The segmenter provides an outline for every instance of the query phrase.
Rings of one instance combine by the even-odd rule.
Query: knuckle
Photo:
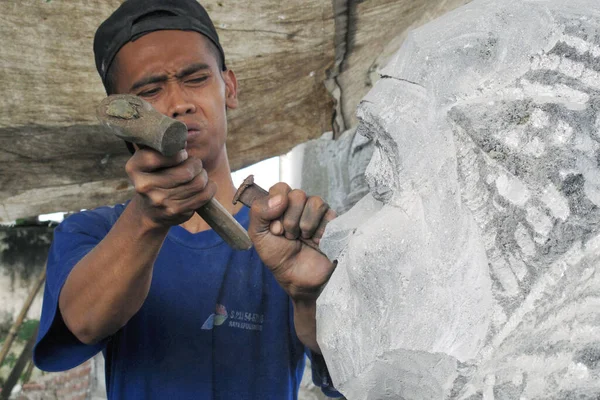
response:
[[[156,205],[157,206],[161,207],[165,205],[166,204],[168,199],[166,195],[164,194],[157,194],[153,196],[154,198],[154,202]]]
[[[182,177],[183,183],[188,183],[194,181],[195,177],[194,171],[189,169],[185,169],[187,170],[182,174]]]
[[[161,161],[159,157],[155,154],[143,149],[138,151],[129,159],[127,163],[126,168],[130,168],[131,171],[134,172],[141,170],[153,170],[161,166]]]
[[[327,224],[328,223],[321,223],[315,230],[315,231],[313,234],[314,237],[318,237],[318,238],[322,237],[326,228]]]
[[[189,186],[191,190],[195,193],[197,193],[201,192],[206,188],[206,184],[205,183],[201,177],[196,177],[194,180],[189,183]]]
[[[279,193],[287,193],[291,191],[290,187],[287,183],[283,182],[279,182],[269,188],[269,192],[270,194]]]
[[[211,187],[216,186],[213,182],[208,179],[208,176],[205,170],[201,170],[201,172],[197,175],[195,179],[197,179],[198,183],[203,187],[201,188],[207,187]]]
[[[195,192],[199,192],[208,191],[206,190],[211,188],[210,187],[209,182],[201,175],[197,175],[191,183],[192,188]]]
[[[167,217],[171,218],[176,216],[180,213],[179,212],[178,208],[172,205],[170,205],[164,208],[164,213]]]
[[[326,211],[329,207],[329,205],[320,197],[316,196],[312,196],[308,198],[307,202],[311,208],[313,208],[318,211]]]
[[[136,152],[132,157],[132,158],[136,159],[138,163],[152,165],[158,163],[159,161],[157,158],[158,153],[150,151],[150,150],[145,148],[137,151]]]
[[[308,232],[313,230],[314,228],[314,224],[313,224],[308,221],[301,221],[299,225],[301,231],[304,232]]]
[[[196,171],[193,165],[187,165],[183,170],[181,174],[181,179],[185,182],[189,182],[193,181],[196,177]]]
[[[203,169],[203,163],[201,159],[199,158],[193,158],[188,160],[191,160],[191,163],[195,170],[199,172]]]
[[[149,196],[149,201],[151,205],[152,206],[156,208],[163,208],[165,203],[165,198],[161,196],[153,195],[155,196]]]
[[[151,190],[151,186],[146,182],[135,182],[134,184],[134,188],[137,193],[144,194],[148,194]]]
[[[307,196],[305,192],[301,190],[297,189],[293,189],[289,194],[289,198],[294,201],[302,202],[306,202]]]
[[[298,230],[298,226],[297,222],[293,219],[288,217],[283,219],[283,224],[285,231],[292,233],[297,232]]]
[[[125,170],[127,174],[127,175],[131,176],[135,171],[135,163],[132,156],[126,163],[125,166]]]

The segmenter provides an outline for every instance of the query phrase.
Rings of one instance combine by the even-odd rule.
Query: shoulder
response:
[[[125,208],[126,204],[118,204],[113,206],[105,206],[90,210],[85,210],[68,216],[57,228],[57,232],[88,232],[98,230],[108,232],[120,216]]]

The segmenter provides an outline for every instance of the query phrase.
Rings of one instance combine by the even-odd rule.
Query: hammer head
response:
[[[185,124],[162,114],[157,111],[147,102],[137,96],[128,94],[121,94],[108,96],[97,106],[96,113],[98,120],[118,137],[124,140],[143,146],[149,147],[167,156],[172,156],[185,147],[188,132]]]

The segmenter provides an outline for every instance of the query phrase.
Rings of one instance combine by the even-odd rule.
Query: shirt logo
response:
[[[228,314],[225,306],[218,304],[216,306],[216,313],[210,315],[204,323],[201,328],[203,330],[211,330],[215,326],[219,326],[223,324],[228,318]]]
[[[201,327],[202,330],[210,330],[217,326],[223,325],[234,328],[255,331],[263,331],[264,314],[259,314],[233,310],[227,311],[225,305],[217,304],[215,313],[210,315]],[[228,320],[227,324],[224,323]]]

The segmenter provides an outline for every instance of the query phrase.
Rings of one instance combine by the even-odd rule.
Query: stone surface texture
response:
[[[342,134],[338,139],[332,140],[333,132],[326,132],[321,138],[312,140],[295,147],[287,156],[297,160],[294,166],[301,172],[298,177],[293,178],[287,183],[296,188],[300,188],[311,195],[321,196],[339,215],[349,210],[354,204],[368,193],[369,189],[365,179],[364,173],[373,153],[373,142],[368,138],[357,133],[356,129],[350,129]]]
[[[373,140],[375,149],[365,175],[371,192],[349,211],[330,224],[320,247],[339,265],[318,301],[318,338],[336,386],[350,399],[596,399],[600,397],[600,277],[596,271],[600,258],[600,3],[595,0],[476,0],[409,34],[403,46],[381,72],[382,77],[359,105],[357,131]]]

